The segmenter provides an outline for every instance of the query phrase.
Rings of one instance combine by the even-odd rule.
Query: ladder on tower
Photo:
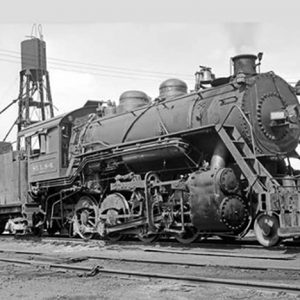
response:
[[[278,182],[274,180],[272,176],[259,160],[251,148],[247,144],[245,140],[240,133],[236,127],[232,126],[227,126],[217,125],[216,130],[218,134],[242,172],[244,176],[248,181],[250,186],[257,194],[261,194],[269,191],[276,186],[279,186]]]

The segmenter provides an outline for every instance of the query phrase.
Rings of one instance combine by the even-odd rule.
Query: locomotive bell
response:
[[[243,55],[238,55],[234,57],[231,58],[231,59],[233,63],[234,76],[236,76],[240,73],[244,73],[246,75],[253,75],[257,74],[256,69],[256,63],[257,57],[256,55],[248,54],[241,54]]]
[[[210,83],[211,81],[215,79],[215,75],[212,73],[211,68],[203,66],[200,66],[200,79],[201,83],[206,84]]]
[[[201,88],[201,84],[209,84],[215,79],[215,75],[212,73],[211,68],[203,66],[200,66],[200,71],[197,71],[195,74],[195,90],[197,90]]]

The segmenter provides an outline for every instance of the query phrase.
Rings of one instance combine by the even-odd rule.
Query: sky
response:
[[[43,10],[40,3],[31,0],[17,2],[13,0],[0,15],[0,110],[18,96],[19,87],[20,57],[20,42],[31,35],[33,24],[41,24],[43,37],[46,42],[48,63],[53,101],[56,115],[64,113],[81,106],[88,100],[112,100],[117,102],[121,93],[127,90],[140,90],[146,92],[152,98],[158,96],[160,83],[166,79],[175,77],[184,80],[192,90],[194,86],[194,73],[203,65],[211,67],[216,76],[229,76],[229,58],[237,54],[264,52],[261,71],[273,71],[288,81],[293,83],[300,79],[300,42],[296,33],[299,23],[296,11],[296,1],[286,1],[283,7],[272,1],[266,0],[262,3],[255,0],[251,2],[231,1],[215,1],[212,5],[207,1],[177,1],[153,2],[151,7],[147,1],[82,1],[78,2],[66,0],[59,5],[54,1],[43,2]],[[17,116],[16,104],[0,116],[0,140],[4,137]],[[15,141],[15,131],[7,139]]]

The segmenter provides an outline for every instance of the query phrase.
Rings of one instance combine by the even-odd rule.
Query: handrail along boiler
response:
[[[84,238],[90,238],[96,233],[115,241],[126,235],[137,235],[142,241],[152,241],[161,235],[169,235],[184,243],[191,242],[200,236],[243,237],[250,229],[254,229],[258,241],[265,246],[272,246],[279,242],[280,238],[300,236],[300,203],[297,173],[285,162],[291,157],[298,157],[295,151],[300,135],[299,104],[293,88],[284,80],[272,72],[257,73],[257,67],[260,63],[261,56],[249,55],[239,55],[232,58],[233,74],[225,78],[214,78],[210,68],[204,67],[196,74],[195,90],[188,93],[186,83],[177,79],[169,79],[161,84],[159,97],[152,101],[145,93],[138,91],[127,91],[121,95],[119,107],[109,103],[90,101],[82,108],[59,117],[30,126],[21,132],[19,138],[30,144],[35,138],[39,145],[36,150],[31,147],[25,158],[28,165],[29,202],[41,204],[46,213],[46,222],[49,233],[67,230],[72,234],[78,234]]]

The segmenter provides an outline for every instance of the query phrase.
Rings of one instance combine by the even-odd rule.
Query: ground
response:
[[[46,264],[16,265],[6,262],[0,262],[0,299],[103,299],[128,299],[132,300],[147,299],[181,299],[225,300],[250,299],[283,300],[300,299],[300,294],[292,294],[280,291],[274,292],[249,288],[232,287],[203,283],[183,282],[145,278],[130,277],[126,275],[116,276],[100,273],[92,277],[88,272],[82,272],[49,269],[46,259]],[[50,262],[68,257],[79,257],[88,253],[105,253],[116,252],[113,248],[118,248],[117,253],[122,254],[122,247],[114,247],[102,245],[98,246],[61,244],[56,242],[46,243],[10,240],[0,240],[0,249],[12,249],[26,251],[41,251],[48,255]],[[293,274],[286,272],[287,280],[280,280],[284,273],[277,276],[275,272],[262,272],[260,276],[242,269],[231,271],[225,266],[217,268],[213,267],[198,268],[168,265],[163,267],[157,266],[159,272],[194,274],[199,270],[199,277],[207,274],[211,277],[225,277],[228,272],[228,278],[251,279],[264,280],[284,283],[292,281],[299,282],[299,272]],[[95,266],[95,264],[105,268],[131,268],[132,270],[141,269],[141,271],[153,271],[155,267],[146,264],[140,265],[111,260],[95,261],[97,260],[79,262],[75,265]],[[131,251],[138,256],[143,252],[137,247],[124,247],[124,254]],[[22,258],[35,260],[27,255]],[[11,253],[7,258],[16,258]],[[6,254],[1,253],[1,258]]]

